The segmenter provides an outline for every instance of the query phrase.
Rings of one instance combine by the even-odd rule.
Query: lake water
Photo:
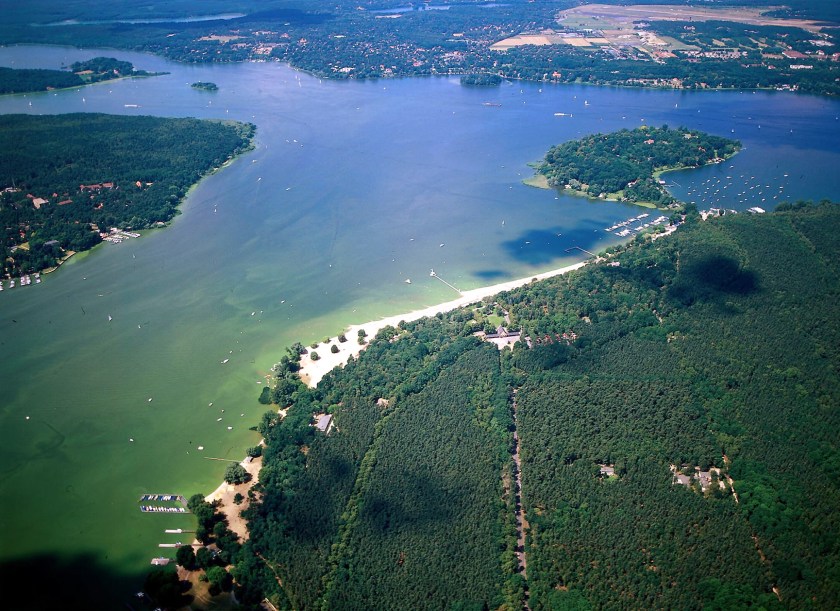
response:
[[[619,239],[602,229],[642,211],[622,204],[590,202],[524,186],[529,162],[540,159],[551,145],[588,134],[641,125],[683,125],[741,139],[745,150],[725,164],[667,176],[677,196],[741,210],[757,205],[770,209],[781,200],[840,198],[840,101],[786,93],[676,92],[509,83],[494,89],[462,88],[457,78],[326,82],[275,63],[196,66],[175,64],[153,56],[113,51],[41,47],[0,48],[0,66],[53,68],[101,55],[128,60],[140,69],[171,74],[51,93],[0,97],[0,113],[96,112],[225,118],[254,122],[258,127],[256,149],[204,181],[190,194],[173,226],[75,258],[38,285],[0,292],[0,562],[36,557],[57,568],[83,563],[110,576],[102,589],[116,600],[159,552],[158,543],[175,542],[163,529],[191,527],[190,517],[141,514],[137,501],[142,493],[209,493],[219,483],[225,464],[205,457],[240,459],[258,437],[250,431],[265,409],[255,401],[271,367],[293,341],[309,343],[340,332],[344,326],[453,299],[455,292],[429,276],[430,267],[459,289],[470,289],[566,265]],[[191,89],[192,81],[215,81],[218,93]]]
[[[208,15],[178,18],[160,18],[136,19],[91,20],[83,21],[74,19],[70,19],[59,22],[55,22],[41,25],[47,27],[89,25],[120,24],[146,24],[191,23],[221,20],[230,20],[242,17],[246,15],[242,13],[226,13],[224,14]]]

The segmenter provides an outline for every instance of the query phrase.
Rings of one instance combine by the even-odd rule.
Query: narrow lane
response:
[[[518,409],[516,397],[516,390],[514,390],[513,399],[513,413],[514,427],[513,436],[514,442],[513,461],[514,465],[513,472],[515,481],[514,492],[514,498],[516,517],[517,539],[516,554],[519,564],[522,577],[527,580],[527,560],[525,550],[525,536],[528,526],[522,502],[522,479],[521,470],[520,439],[518,429]],[[524,608],[529,611],[528,598],[528,587],[526,581],[525,588],[525,597]]]

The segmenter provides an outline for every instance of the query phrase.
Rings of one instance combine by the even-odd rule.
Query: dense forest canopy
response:
[[[263,402],[276,402],[257,427],[266,439],[263,468],[247,514],[252,535],[234,558],[237,597],[250,609],[266,596],[278,608],[383,608],[522,609],[526,599],[531,609],[648,608],[700,609],[759,608],[833,608],[840,602],[840,478],[840,330],[839,207],[827,203],[783,205],[773,214],[687,219],[682,228],[667,239],[642,237],[578,271],[501,294],[497,301],[383,329],[358,358],[327,375],[315,390],[302,385],[296,374],[303,346],[293,346],[277,366],[277,383],[263,392]],[[475,334],[501,312],[530,340],[502,352]],[[511,491],[515,448],[520,449],[527,572],[517,557],[516,499]],[[313,413],[333,413],[336,426],[328,435],[313,428]]]
[[[12,275],[40,270],[52,266],[68,250],[79,251],[88,249],[101,241],[100,232],[107,232],[110,228],[141,229],[171,220],[188,189],[204,175],[250,147],[255,126],[228,121],[119,116],[85,113],[50,116],[0,115],[0,248],[5,274]]]
[[[659,170],[699,167],[706,164],[718,162],[735,154],[740,148],[740,142],[685,128],[670,129],[667,125],[659,128],[645,126],[631,130],[625,129],[609,134],[596,134],[555,146],[548,151],[543,162],[537,168],[538,172],[546,176],[550,185],[585,193],[594,197],[603,195],[631,202],[649,202],[665,206],[675,201],[655,178],[654,173]]]
[[[44,69],[17,69],[0,67],[0,94],[8,94],[46,91],[52,88],[66,88],[84,85],[82,78],[76,74],[65,71]]]
[[[117,60],[113,58],[98,57],[89,60],[72,64],[67,70],[33,69],[17,69],[0,67],[0,94],[22,93],[44,91],[61,88],[75,87],[90,83],[105,81],[128,77],[154,76],[159,74],[136,69],[130,62]]]

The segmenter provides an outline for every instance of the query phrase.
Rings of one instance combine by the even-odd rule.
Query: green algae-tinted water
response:
[[[790,94],[682,93],[508,84],[496,89],[462,88],[456,79],[416,79],[354,83],[321,81],[277,64],[182,66],[149,56],[110,51],[36,47],[0,48],[0,66],[51,67],[98,55],[117,55],[144,69],[171,72],[158,78],[108,83],[73,91],[0,98],[0,112],[54,113],[83,111],[228,118],[257,123],[256,149],[198,185],[171,227],[73,259],[39,285],[2,291],[0,304],[0,562],[36,558],[106,569],[113,578],[101,588],[118,601],[127,586],[160,552],[158,543],[175,541],[165,528],[190,528],[190,517],[140,514],[137,501],[143,492],[207,493],[216,487],[226,464],[205,457],[240,459],[257,438],[250,430],[265,409],[255,401],[269,368],[295,340],[309,343],[338,332],[346,325],[453,299],[455,292],[428,276],[431,268],[456,287],[467,289],[528,275],[578,260],[581,248],[594,251],[618,239],[602,229],[641,211],[617,204],[593,203],[523,186],[529,162],[540,158],[550,145],[590,133],[646,124],[684,125],[742,139],[746,149],[725,165],[671,175],[678,196],[712,198],[730,208],[767,207],[787,198],[838,198],[840,102]],[[188,85],[198,80],[218,83],[218,93],[195,91]]]

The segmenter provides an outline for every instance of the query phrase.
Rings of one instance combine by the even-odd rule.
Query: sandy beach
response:
[[[484,299],[502,292],[526,285],[531,282],[561,275],[585,266],[589,260],[561,268],[503,283],[461,292],[461,296],[457,299],[413,311],[368,322],[349,326],[345,332],[346,342],[340,342],[337,335],[318,345],[316,351],[320,358],[314,362],[311,358],[312,350],[302,356],[300,375],[302,380],[311,387],[315,387],[327,372],[338,366],[343,366],[351,356],[357,356],[368,344],[358,344],[358,332],[363,329],[369,342],[385,326],[396,326],[402,321],[409,322],[479,302]],[[247,506],[247,499],[240,505],[233,504],[233,499],[237,492],[247,498],[247,492],[257,480],[262,461],[262,457],[240,463],[254,477],[248,484],[234,485],[223,482],[211,493],[205,497],[208,502],[220,501],[218,510],[227,517],[229,528],[244,540],[248,538],[247,525],[240,515],[241,510]],[[338,346],[338,353],[331,352],[331,346]]]
[[[396,326],[402,321],[408,322],[432,316],[478,302],[486,298],[502,292],[523,286],[533,281],[558,276],[580,268],[589,263],[589,260],[582,262],[528,277],[476,289],[461,292],[461,297],[457,299],[404,314],[400,314],[361,324],[351,325],[344,333],[347,341],[341,343],[337,337],[332,337],[326,342],[320,343],[316,349],[319,359],[314,362],[311,357],[311,350],[301,358],[300,378],[311,387],[315,387],[326,373],[338,366],[343,366],[351,356],[357,356],[367,344],[359,345],[358,340],[359,330],[364,330],[367,340],[371,339],[385,326]],[[338,352],[332,352],[332,346],[338,346]]]
[[[240,463],[252,477],[250,482],[237,485],[229,484],[223,481],[214,491],[205,497],[206,501],[212,503],[219,500],[218,511],[227,517],[229,529],[239,535],[242,541],[248,540],[247,524],[240,514],[248,505],[248,491],[258,480],[259,471],[262,465],[262,456],[248,460],[244,460]],[[232,501],[238,492],[246,499],[238,505]]]

